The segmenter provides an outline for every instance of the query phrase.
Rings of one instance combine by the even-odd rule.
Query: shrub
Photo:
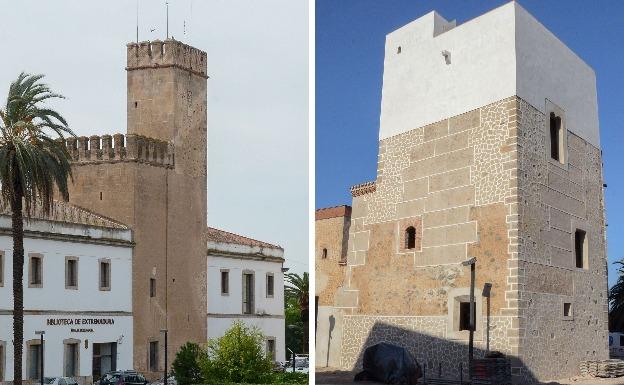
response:
[[[221,384],[229,382],[240,383],[270,383],[272,379],[272,361],[266,357],[262,347],[264,342],[264,337],[258,328],[250,328],[240,321],[236,321],[228,331],[221,338],[209,340],[207,353],[200,361],[203,378],[209,383],[217,383]]]
[[[172,364],[172,370],[178,384],[181,385],[186,385],[197,384],[203,382],[202,374],[199,364],[201,357],[206,355],[205,351],[196,343],[188,342],[184,345],[183,345],[177,353],[175,359]]]

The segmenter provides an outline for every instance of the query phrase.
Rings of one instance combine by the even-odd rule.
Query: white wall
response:
[[[208,255],[208,326],[208,338],[214,338],[221,337],[230,326],[234,320],[240,319],[248,325],[259,327],[265,336],[276,337],[276,359],[283,362],[285,358],[284,292],[284,281],[281,262],[264,261]],[[255,275],[255,316],[242,315],[242,277],[243,271],[253,271]],[[221,269],[229,269],[229,295],[221,295]],[[266,291],[266,273],[274,273],[274,294],[272,298],[267,298]]]
[[[513,95],[515,91],[514,8],[508,4],[434,37],[434,24],[445,22],[442,17],[432,12],[387,35],[386,40],[380,126],[380,139],[384,139],[482,106]],[[442,54],[443,49],[451,52],[451,64],[447,65]],[[401,45],[401,53],[397,54],[397,47]]]
[[[463,113],[517,94],[543,113],[547,98],[565,111],[568,129],[599,148],[599,138],[595,76],[593,70],[526,11],[515,2],[511,2],[455,27],[433,11],[387,35],[386,41],[380,124],[380,140]],[[447,65],[441,53],[446,50],[450,53],[451,64]],[[396,53],[401,45],[401,54]]]
[[[253,271],[255,275],[255,312],[273,315],[284,315],[284,283],[281,263],[244,259],[231,258],[208,255],[208,301],[207,305],[208,313],[229,314],[242,314],[242,278],[243,270]],[[225,296],[221,295],[221,269],[229,269],[229,295]],[[274,273],[274,296],[268,299],[266,295],[266,273]]]
[[[73,338],[81,340],[80,355],[80,376],[89,376],[92,372],[92,343],[118,342],[118,368],[132,368],[133,340],[132,294],[132,248],[128,246],[116,246],[43,239],[25,238],[24,293],[24,310],[29,311],[45,312],[40,315],[25,315],[24,341],[37,338],[34,331],[45,330],[46,347],[45,352],[45,376],[63,375],[63,339]],[[5,373],[5,381],[13,378],[12,312],[13,304],[12,281],[12,240],[11,236],[1,235],[0,240],[0,248],[4,253],[4,286],[0,288],[0,341],[6,341],[7,355]],[[43,255],[43,288],[28,288],[28,253],[38,253]],[[65,256],[78,257],[78,290],[65,290]],[[115,320],[113,325],[48,325],[46,320],[57,318],[85,319],[108,318]],[[109,258],[111,262],[111,291],[99,291],[99,266],[97,261],[101,258]],[[72,328],[93,329],[93,332],[71,332]],[[26,360],[24,359],[24,377],[27,373]],[[87,349],[84,344],[85,340],[89,341]]]
[[[545,113],[545,99],[548,99],[564,110],[567,129],[596,146],[600,147],[596,85],[595,74],[592,68],[583,61],[523,8],[516,4],[516,43],[517,67],[517,95],[524,99],[540,111]]]
[[[25,309],[47,310],[118,311],[132,312],[132,248],[124,247],[52,240],[25,238],[24,290]],[[0,287],[0,309],[12,309],[13,304],[12,281],[12,237],[3,234],[0,238],[0,250],[5,252],[4,287]],[[29,268],[28,253],[43,253],[43,288],[28,288],[28,278]],[[78,290],[65,290],[65,260],[66,256],[79,257]],[[111,262],[111,291],[99,291],[99,258],[109,258]]]
[[[80,339],[79,368],[79,376],[90,376],[92,372],[93,343],[101,343],[118,342],[117,349],[117,369],[132,369],[133,363],[133,316],[58,315],[25,316],[24,331],[24,341],[39,338],[34,332],[38,330],[46,330],[44,351],[45,359],[45,376],[63,376],[64,339],[71,338]],[[89,333],[73,333],[69,330],[77,326],[48,326],[46,320],[54,317],[67,318],[114,318],[114,325],[98,325],[80,326],[86,328],[92,328],[95,332]],[[0,320],[0,341],[6,341],[7,355],[5,373],[5,382],[13,379],[12,315],[1,315]],[[26,352],[26,344],[24,343],[23,379],[27,379]],[[88,340],[88,348],[85,349],[85,340]]]

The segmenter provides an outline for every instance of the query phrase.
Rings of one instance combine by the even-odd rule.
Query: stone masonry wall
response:
[[[517,373],[527,377],[535,377],[542,380],[570,377],[579,374],[579,362],[583,360],[608,359],[608,320],[605,229],[601,151],[572,133],[567,131],[567,148],[564,155],[564,165],[550,158],[545,115],[519,98],[518,169],[519,181],[519,227],[520,233],[518,274],[520,318],[520,357],[528,373]],[[588,243],[588,268],[577,268],[575,264],[574,233],[577,228],[586,231]],[[563,302],[572,303],[572,317],[563,317]]]
[[[479,344],[485,344],[483,329],[486,321],[486,307],[479,291],[486,282],[492,283],[490,323],[500,324],[490,337],[492,347],[515,355],[518,349],[517,290],[508,279],[512,261],[517,258],[517,179],[516,175],[517,141],[516,99],[512,97],[457,116],[380,141],[377,180],[368,193],[354,194],[345,283],[336,293],[336,305],[345,312],[343,331],[342,367],[350,369],[357,365],[362,350],[369,342],[395,338],[393,332],[408,338],[395,341],[411,346],[415,350],[422,348],[422,335],[438,337],[447,342],[435,341],[441,346],[428,348],[430,361],[456,362],[467,341],[467,332],[454,331],[453,301],[467,293],[470,280],[469,268],[461,266],[461,262],[473,256],[477,258],[476,294],[478,315],[477,332]],[[416,249],[407,249],[403,236],[406,226],[412,226],[417,230]],[[395,329],[397,325],[411,332],[403,335]],[[393,327],[376,327],[379,323]]]
[[[316,294],[319,298],[318,306],[333,306],[335,302],[334,296],[338,288],[343,285],[343,281],[345,277],[345,260],[347,249],[347,241],[350,222],[350,216],[340,215],[329,218],[316,219],[315,224],[315,270]],[[327,256],[323,259],[323,249],[327,249]]]

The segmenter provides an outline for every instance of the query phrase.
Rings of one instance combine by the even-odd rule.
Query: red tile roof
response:
[[[265,242],[253,239],[229,232],[214,228],[208,226],[207,233],[207,237],[208,241],[223,243],[238,244],[240,245],[255,246],[274,249],[278,249],[283,250],[281,246],[272,244]]]

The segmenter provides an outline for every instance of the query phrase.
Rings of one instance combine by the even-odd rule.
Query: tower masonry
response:
[[[181,345],[188,341],[205,342],[207,334],[206,279],[207,120],[206,113],[207,91],[207,53],[169,38],[164,41],[133,43],[127,44],[127,97],[128,133],[68,139],[67,145],[73,158],[74,183],[70,188],[70,199],[72,203],[131,225],[136,245],[133,256],[132,299],[134,322],[134,369],[148,373],[150,378],[158,377],[164,368],[164,329],[168,330],[169,357],[173,357]]]
[[[333,297],[334,334],[341,333],[340,366],[346,369],[360,368],[365,347],[384,341],[406,346],[428,370],[441,363],[445,374],[459,377],[459,362],[466,370],[468,357],[470,269],[460,263],[476,257],[476,306],[475,357],[482,357],[489,348],[510,356],[514,383],[526,383],[577,376],[581,360],[608,359],[606,239],[604,213],[603,184],[595,76],[593,70],[516,2],[511,2],[458,26],[433,11],[386,36],[380,123],[377,180],[354,186],[345,278]],[[492,284],[488,298],[482,291],[486,283]]]

